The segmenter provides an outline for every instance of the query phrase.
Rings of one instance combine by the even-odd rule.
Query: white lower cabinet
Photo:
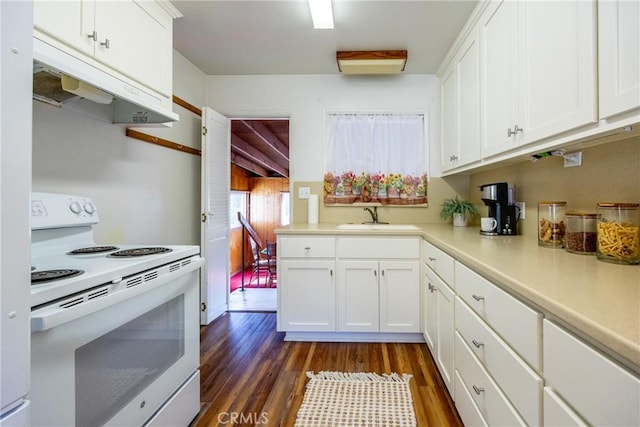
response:
[[[523,425],[557,427],[580,426],[640,426],[640,376],[552,321],[544,319],[541,313],[427,242],[423,242],[423,335],[443,380],[453,399],[461,419],[466,426],[512,426]]]
[[[336,330],[335,293],[335,261],[323,260],[302,261],[294,260],[287,260],[280,263],[278,275],[280,294],[279,312],[281,323],[279,330],[292,331],[303,331],[330,332]]]
[[[335,237],[295,236],[278,236],[278,331],[307,332],[335,332],[336,327],[335,246]]]
[[[468,347],[497,383],[525,421],[532,426],[541,425],[543,379],[523,361],[521,357],[510,348],[506,342],[502,339],[465,304],[460,297],[456,297],[455,322],[457,331],[464,340]]]
[[[640,426],[640,379],[600,352],[551,321],[544,320],[544,367],[545,385],[549,387],[570,407],[589,425],[600,426]]]
[[[542,322],[542,314],[502,290],[461,263],[455,262],[455,281],[456,291],[460,298],[500,336],[528,363],[537,371],[541,371],[542,365]]]
[[[338,265],[338,326],[338,331],[359,332],[378,332],[380,323],[379,318],[379,304],[378,261],[340,261]]]
[[[416,333],[421,331],[419,253],[419,239],[339,237],[337,247],[337,282],[338,332],[367,332]],[[376,253],[379,259],[352,259],[365,257]],[[406,260],[406,258],[415,258],[415,260]]]
[[[460,334],[455,332],[455,362],[456,370],[459,374],[465,388],[479,409],[486,423],[491,426],[523,426],[527,425],[486,370],[473,354],[471,350],[466,344]]]
[[[423,333],[444,382],[451,396],[454,396],[454,345],[453,341],[455,329],[454,320],[454,309],[455,293],[433,271],[425,266],[425,275],[426,287],[424,291],[425,307],[425,327]]]

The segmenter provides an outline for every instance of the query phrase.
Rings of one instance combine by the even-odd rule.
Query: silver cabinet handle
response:
[[[373,270],[374,276],[378,277],[377,276],[377,271],[375,270]]]
[[[304,247],[305,252],[306,251],[308,251],[312,248],[310,247]]]
[[[431,293],[435,292],[436,290],[437,292],[437,288],[430,283],[428,283],[428,288]]]
[[[480,395],[483,391],[484,393],[484,388],[473,385],[472,387],[474,391],[477,395]]]
[[[472,296],[474,300],[479,301],[486,299],[482,296],[479,296],[474,294]]]
[[[88,38],[93,39],[95,41],[97,41],[98,37],[97,33],[95,30],[90,34],[89,33]]]
[[[109,39],[105,39],[105,41],[104,42],[100,42],[100,45],[104,46],[107,49],[109,49],[110,45]]]
[[[479,348],[485,345],[484,344],[483,342],[479,342],[474,339],[473,341],[472,339],[472,342],[476,348]]]
[[[519,132],[523,132],[523,129],[518,127],[518,126],[516,123],[513,128],[513,131],[512,129],[508,129],[508,137],[514,136],[515,135]]]
[[[436,258],[432,257],[428,257],[429,260],[432,261],[436,261]]]

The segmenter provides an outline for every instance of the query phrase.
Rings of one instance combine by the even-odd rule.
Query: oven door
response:
[[[88,426],[114,425],[121,426],[140,426],[152,417],[163,405],[199,368],[199,269],[195,269],[157,287],[76,319],[59,324],[49,329],[32,333],[32,403],[33,425]],[[196,416],[199,408],[199,389],[190,410],[195,412],[187,416],[186,423]]]

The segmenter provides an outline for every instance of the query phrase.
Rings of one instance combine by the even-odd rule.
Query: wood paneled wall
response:
[[[249,222],[263,240],[272,242],[276,240],[274,229],[280,227],[281,223],[280,216],[281,196],[280,192],[289,192],[289,180],[286,178],[250,178],[250,191]]]
[[[247,218],[262,240],[264,245],[268,241],[275,241],[274,229],[280,227],[280,207],[281,199],[280,192],[289,192],[289,180],[285,178],[258,178],[250,177],[248,172],[244,169],[232,164],[231,171],[230,186],[231,190],[250,191]],[[241,270],[242,258],[242,228],[230,230],[230,270],[232,274]],[[251,266],[252,256],[249,243],[245,235],[245,260],[246,266]]]
[[[242,228],[237,228],[230,231],[229,241],[230,243],[230,270],[231,274],[240,271],[242,268]],[[250,187],[249,186],[249,172],[244,169],[239,167],[231,163],[230,189],[237,191],[249,191]],[[249,245],[245,242],[245,263],[250,264],[252,259],[251,255],[250,246],[248,250],[247,248]]]

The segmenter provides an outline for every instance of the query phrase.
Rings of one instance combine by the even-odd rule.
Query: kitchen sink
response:
[[[373,230],[406,231],[419,230],[419,228],[414,225],[404,224],[366,224],[340,224],[335,227],[338,230]]]

